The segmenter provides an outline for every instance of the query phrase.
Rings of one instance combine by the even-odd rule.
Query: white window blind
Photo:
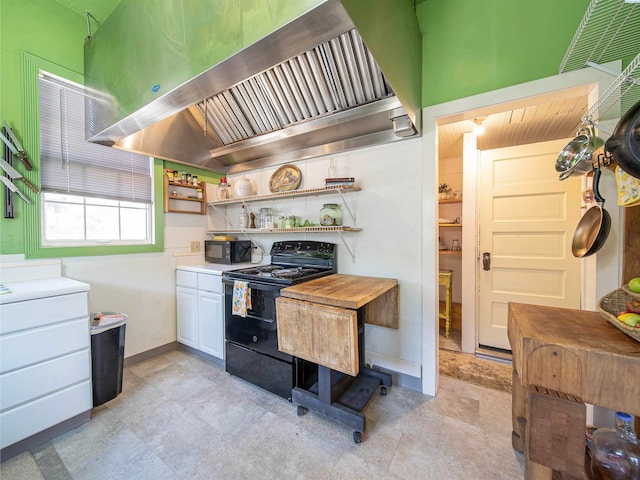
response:
[[[152,163],[149,157],[85,141],[85,98],[82,86],[42,73],[39,82],[41,172],[41,186],[44,191],[135,202],[152,203]]]

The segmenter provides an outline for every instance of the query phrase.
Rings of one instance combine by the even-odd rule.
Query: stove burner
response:
[[[296,267],[292,268],[287,268],[273,271],[271,276],[278,278],[294,278],[301,277],[315,273],[319,270],[315,269],[301,267]]]
[[[290,285],[336,272],[335,262],[336,258],[335,251],[335,245],[326,243],[306,241],[302,242],[275,242],[270,251],[272,263],[268,265],[259,265],[241,269],[224,272],[223,277],[228,282],[235,280],[259,281],[271,285]]]

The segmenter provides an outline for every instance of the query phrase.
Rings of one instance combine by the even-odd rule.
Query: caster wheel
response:
[[[297,409],[297,416],[301,416],[305,415],[308,410],[308,409],[302,406],[298,406]]]
[[[380,395],[382,396],[386,396],[387,394],[387,387],[383,386],[382,386],[380,391]]]
[[[363,436],[362,432],[356,431],[353,432],[353,437],[354,443],[358,444],[362,442],[363,440]]]

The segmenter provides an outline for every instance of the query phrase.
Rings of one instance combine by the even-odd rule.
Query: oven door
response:
[[[275,300],[280,294],[280,286],[271,285],[254,282],[248,283],[251,290],[251,308],[247,310],[247,317],[232,314],[233,280],[223,279],[225,286],[225,338],[227,342],[231,342],[262,354],[268,355],[274,358],[289,362],[293,362],[293,357],[278,350],[276,312]]]

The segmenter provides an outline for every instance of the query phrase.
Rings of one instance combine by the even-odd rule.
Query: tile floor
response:
[[[123,393],[110,402],[93,410],[90,422],[56,438],[32,451],[24,453],[1,464],[1,480],[34,479],[154,479],[286,479],[407,479],[523,479],[523,459],[511,446],[511,400],[508,394],[442,376],[438,395],[434,398],[400,386],[391,386],[387,396],[375,395],[366,407],[367,427],[363,443],[354,444],[351,430],[311,412],[298,418],[295,406],[287,401],[229,375],[192,354],[176,350],[125,369]]]

